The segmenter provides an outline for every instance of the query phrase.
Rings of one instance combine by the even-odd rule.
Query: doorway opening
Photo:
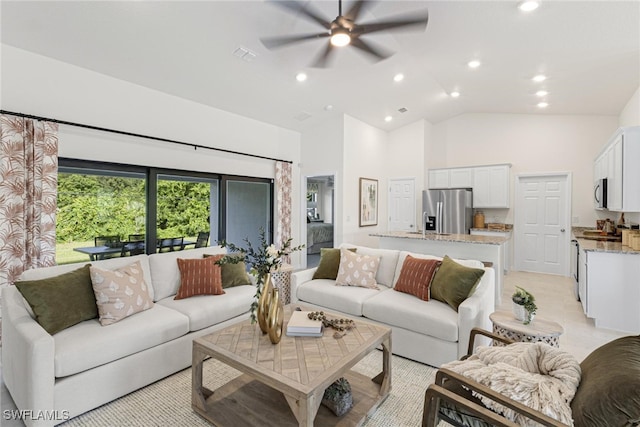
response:
[[[306,265],[308,269],[317,266],[320,260],[320,253],[322,248],[330,248],[334,247],[335,237],[335,191],[334,187],[335,180],[335,175],[306,176],[306,202],[305,206],[306,218]]]

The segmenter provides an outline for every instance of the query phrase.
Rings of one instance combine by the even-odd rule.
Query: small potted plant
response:
[[[322,404],[326,406],[337,416],[343,416],[353,405],[353,401],[350,384],[346,378],[342,377],[333,383],[326,389],[322,399]]]
[[[533,319],[537,309],[534,296],[523,288],[516,286],[516,290],[512,296],[513,306],[513,311],[516,318],[525,324],[529,324]]]

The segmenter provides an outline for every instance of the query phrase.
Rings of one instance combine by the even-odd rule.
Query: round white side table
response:
[[[526,325],[516,319],[513,313],[505,311],[496,311],[489,316],[493,324],[493,332],[500,336],[504,337],[517,342],[543,342],[555,347],[559,347],[559,337],[563,332],[563,327],[558,323],[540,318],[536,316],[533,321]],[[504,345],[495,341],[494,341],[494,345]]]

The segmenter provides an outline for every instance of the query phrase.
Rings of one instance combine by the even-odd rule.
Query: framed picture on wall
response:
[[[359,181],[360,185],[359,194],[359,226],[361,227],[377,225],[378,219],[378,180],[365,178],[360,178]]]

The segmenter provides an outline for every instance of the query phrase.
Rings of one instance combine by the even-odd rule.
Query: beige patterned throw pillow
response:
[[[338,272],[336,279],[336,285],[347,286],[356,286],[375,289],[379,289],[376,283],[375,277],[380,263],[380,257],[364,255],[360,255],[349,250],[341,248],[340,253],[340,262]]]
[[[99,322],[104,326],[112,324],[127,317],[152,307],[154,303],[149,295],[148,286],[144,279],[142,268],[139,261],[116,270],[106,270],[91,266],[90,273],[99,314]]]

